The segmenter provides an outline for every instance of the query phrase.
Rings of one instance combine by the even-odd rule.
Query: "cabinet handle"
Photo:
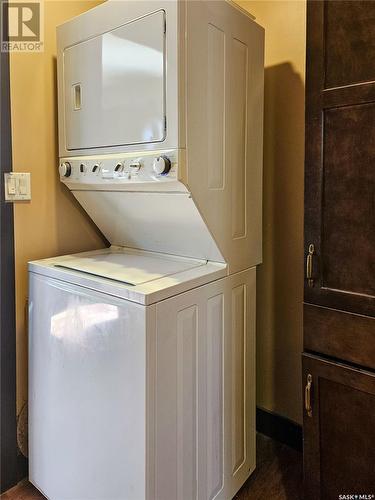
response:
[[[307,378],[307,383],[305,387],[305,409],[309,417],[312,417],[311,395],[312,381],[312,375],[308,373]]]
[[[313,287],[314,281],[312,274],[313,276],[313,256],[315,252],[315,248],[314,244],[310,244],[308,248],[308,253],[306,263],[306,276],[308,284],[309,287]]]

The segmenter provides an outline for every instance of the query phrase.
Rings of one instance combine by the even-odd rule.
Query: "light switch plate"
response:
[[[5,201],[24,201],[31,200],[31,173],[10,172],[8,173],[4,173]]]

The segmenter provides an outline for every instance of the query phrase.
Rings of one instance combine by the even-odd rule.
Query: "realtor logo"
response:
[[[43,5],[39,2],[24,0],[23,2],[3,1],[1,6],[2,10],[2,37],[1,41],[2,51],[38,52],[43,50]]]

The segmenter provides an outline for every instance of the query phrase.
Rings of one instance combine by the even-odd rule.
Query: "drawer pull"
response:
[[[315,248],[314,244],[310,244],[308,249],[308,253],[306,263],[306,276],[308,284],[309,287],[313,287],[314,282],[313,275],[313,256],[315,252]]]
[[[307,383],[305,387],[305,409],[307,413],[308,417],[312,417],[311,395],[312,381],[312,375],[308,373],[307,378]]]

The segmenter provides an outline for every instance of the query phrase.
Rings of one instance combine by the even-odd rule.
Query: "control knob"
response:
[[[62,162],[59,166],[59,172],[61,177],[68,177],[70,176],[72,171],[71,166],[69,162]]]
[[[153,169],[156,174],[166,174],[170,171],[171,167],[171,161],[168,157],[164,156],[160,156],[156,158],[155,159],[153,163]]]
[[[130,172],[135,173],[139,172],[139,171],[141,167],[141,162],[139,161],[134,161],[129,165],[130,171]]]

